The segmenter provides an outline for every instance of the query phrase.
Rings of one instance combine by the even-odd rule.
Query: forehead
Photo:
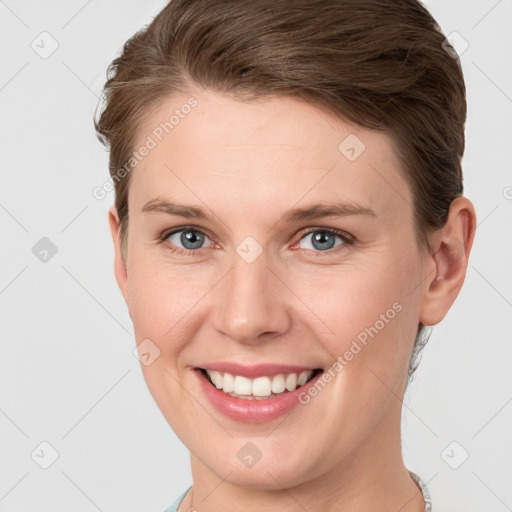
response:
[[[133,169],[129,200],[139,206],[156,196],[179,197],[198,204],[198,198],[224,198],[227,203],[243,197],[247,205],[261,208],[261,201],[279,198],[290,206],[303,198],[328,201],[353,200],[373,204],[372,208],[383,212],[400,202],[411,204],[410,192],[401,172],[401,167],[390,138],[385,134],[342,121],[317,107],[291,97],[269,97],[251,102],[235,100],[227,95],[205,90],[192,89],[188,94],[180,93],[167,98],[156,107],[137,134],[135,149],[151,146]]]

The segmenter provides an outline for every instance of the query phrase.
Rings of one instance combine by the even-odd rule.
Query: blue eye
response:
[[[171,252],[184,253],[191,255],[198,250],[205,241],[210,239],[202,232],[198,230],[190,228],[185,228],[166,234],[163,240],[169,240],[172,246],[168,247]],[[183,245],[183,248],[179,247],[178,243]],[[173,236],[175,240],[172,240]]]
[[[327,252],[332,249],[341,245],[348,245],[352,242],[350,238],[342,232],[334,229],[322,228],[317,228],[308,232],[301,237],[301,242],[312,234],[311,242],[310,243],[311,247],[307,247],[304,249],[323,252]],[[336,241],[335,242],[336,237],[342,240],[341,242],[335,245]]]

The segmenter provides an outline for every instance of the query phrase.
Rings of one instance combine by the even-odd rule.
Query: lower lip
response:
[[[309,387],[314,386],[317,380],[322,376],[321,372],[305,384],[292,391],[283,393],[278,396],[268,399],[250,400],[233,397],[216,388],[207,378],[201,370],[195,368],[195,372],[200,380],[200,385],[203,391],[215,407],[223,414],[234,420],[249,423],[261,423],[274,420],[287,413],[300,404],[298,397],[303,393],[307,393]]]

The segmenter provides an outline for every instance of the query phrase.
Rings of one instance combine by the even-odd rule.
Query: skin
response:
[[[417,246],[414,238],[412,197],[390,139],[384,134],[348,124],[311,105],[289,97],[273,97],[257,102],[236,101],[227,95],[191,87],[187,94],[176,94],[162,102],[138,132],[137,148],[155,128],[193,95],[199,104],[134,168],[130,187],[127,255],[124,259],[119,240],[119,220],[114,206],[110,209],[109,220],[115,248],[115,275],[133,322],[137,344],[148,338],[160,349],[160,355],[150,366],[140,365],[150,391],[169,424],[190,451],[193,485],[178,510],[221,511],[228,502],[230,511],[307,511],[366,510],[421,512],[426,504],[403,463],[400,439],[401,408],[410,357],[419,322],[433,326],[444,318],[463,285],[477,220],[472,202],[463,197],[453,200],[446,225],[430,237],[432,253]],[[272,362],[329,368],[364,328],[374,324],[397,301],[403,307],[308,405],[298,405],[286,416],[268,423],[250,424],[229,419],[216,410],[203,394],[191,369],[211,361]],[[287,222],[283,215],[291,208],[334,202],[352,201],[371,208],[377,216],[356,215]],[[203,208],[214,217],[210,220],[187,219],[160,212],[140,212],[145,203],[157,197]],[[208,236],[193,255],[170,253],[169,246],[184,250],[179,233],[160,244],[156,239],[164,231],[190,225]],[[312,229],[336,228],[357,238],[352,246],[336,236],[334,245],[326,249],[313,242]],[[337,148],[348,134],[354,134],[367,146],[355,161],[349,161]],[[264,252],[250,264],[235,250],[248,235],[254,238]],[[262,452],[262,458],[249,469],[237,457],[237,452],[250,441]]]

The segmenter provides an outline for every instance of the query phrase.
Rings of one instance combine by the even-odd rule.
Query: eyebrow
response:
[[[377,215],[371,208],[352,202],[345,203],[320,203],[301,208],[294,208],[285,213],[282,217],[283,221],[288,222],[294,222],[302,220],[308,220],[326,217],[343,217],[353,215],[367,215],[377,217]],[[192,218],[206,220],[212,220],[213,216],[208,214],[202,209],[196,206],[179,204],[159,198],[156,198],[149,201],[142,207],[141,212],[157,212],[188,218]]]

